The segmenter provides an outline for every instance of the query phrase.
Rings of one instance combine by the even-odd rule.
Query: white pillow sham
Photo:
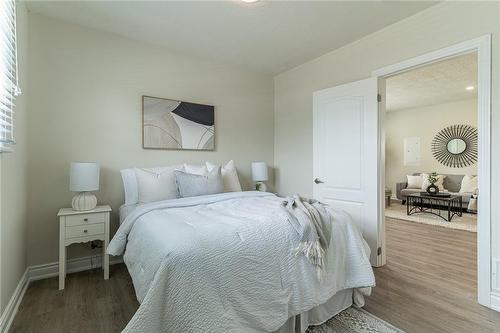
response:
[[[463,193],[470,193],[477,194],[478,190],[478,178],[477,176],[465,175],[462,180],[461,185],[460,192]]]
[[[200,175],[204,175],[208,173],[209,171],[206,165],[198,165],[188,164],[184,163],[183,167],[183,171],[190,174]]]
[[[240,184],[236,168],[233,160],[231,160],[221,167],[222,180],[224,187],[224,192],[238,192],[242,191],[241,184]],[[214,163],[206,162],[206,166],[209,172],[218,166]]]
[[[178,197],[178,193],[175,181],[174,171],[183,169],[183,165],[177,165],[173,166],[156,168],[136,168],[134,169],[137,182],[138,196],[138,203],[146,203],[170,199],[174,199]]]
[[[422,177],[421,175],[415,176],[411,175],[407,175],[407,188],[410,189],[421,189],[422,187]]]

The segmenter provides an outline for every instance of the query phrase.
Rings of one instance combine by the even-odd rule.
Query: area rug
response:
[[[318,326],[309,327],[306,333],[403,333],[405,332],[362,309],[350,307],[337,315],[322,325]]]
[[[386,217],[424,224],[435,225],[448,228],[477,233],[477,215],[463,212],[462,217],[454,216],[451,222],[446,221],[439,217],[431,214],[419,213],[408,216],[406,213],[406,205],[396,203],[386,207],[385,212]]]

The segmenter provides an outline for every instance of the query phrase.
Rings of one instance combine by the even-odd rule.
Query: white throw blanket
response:
[[[324,268],[325,257],[330,241],[331,215],[321,203],[316,200],[303,198],[296,194],[283,200],[282,206],[289,215],[289,219],[297,233],[301,236],[301,241],[299,245],[296,249],[296,254],[303,254],[316,268],[318,279],[322,279],[323,274],[325,270]]]
[[[271,194],[259,192],[235,192],[165,201],[140,206],[125,219],[108,247],[107,252],[115,256],[124,253],[124,259],[133,281],[140,307],[126,327],[124,332],[274,332],[289,318],[324,303],[339,291],[351,288],[369,287],[374,285],[374,276],[369,260],[369,251],[360,233],[345,213],[328,209],[332,215],[330,244],[325,259],[326,272],[322,281],[317,280],[315,267],[303,256],[296,256],[293,250],[300,244],[301,238],[295,231],[286,213],[281,206],[283,200]]]

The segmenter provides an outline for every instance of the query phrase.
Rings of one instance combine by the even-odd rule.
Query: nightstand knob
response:
[[[88,218],[85,218],[83,219],[85,223],[86,222],[88,221]]]
[[[89,231],[85,229],[85,230],[82,231],[85,233],[87,233]]]

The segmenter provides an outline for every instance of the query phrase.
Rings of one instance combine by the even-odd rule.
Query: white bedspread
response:
[[[233,192],[206,196],[169,200],[140,206],[126,217],[106,251],[112,255],[120,255],[125,250],[124,259],[132,278],[140,306],[124,332],[271,332],[280,328],[289,317],[303,312],[325,302],[341,289],[373,286],[375,282],[366,244],[357,228],[350,221],[349,216],[340,211],[330,210],[333,216],[331,240],[326,259],[326,273],[324,279],[318,281],[314,268],[304,256],[297,256],[292,252],[300,242],[300,237],[293,229],[280,205],[283,200],[269,193],[257,192]]]

